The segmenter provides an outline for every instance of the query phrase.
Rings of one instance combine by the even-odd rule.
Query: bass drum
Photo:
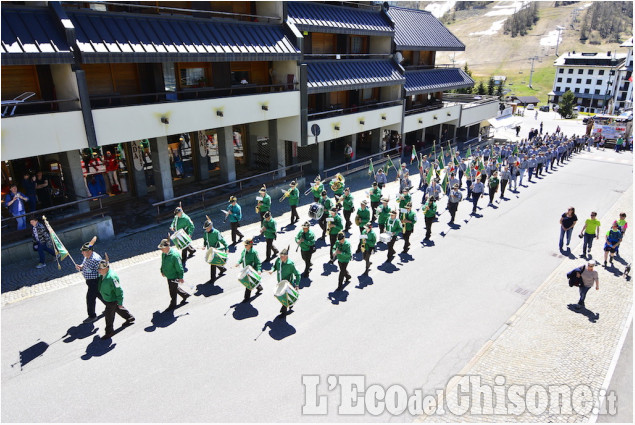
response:
[[[322,216],[324,213],[324,207],[322,204],[318,203],[312,203],[309,208],[309,218],[319,220]]]

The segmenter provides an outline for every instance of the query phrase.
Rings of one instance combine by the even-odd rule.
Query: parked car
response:
[[[534,104],[529,104],[526,106],[526,110],[534,110],[535,106]]]
[[[591,117],[587,116],[585,117],[584,117],[582,121],[584,123],[582,124],[587,124],[589,119],[593,119],[596,117],[594,116]]]
[[[549,112],[549,105],[542,105],[544,106],[540,106],[539,109],[542,112]]]

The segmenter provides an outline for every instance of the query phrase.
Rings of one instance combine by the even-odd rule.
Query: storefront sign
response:
[[[143,150],[142,141],[138,141],[131,142],[132,156],[134,166],[137,171],[142,171],[144,166],[143,155]]]
[[[208,154],[208,138],[204,131],[198,131],[198,137],[199,153],[202,158],[204,158],[209,155]]]

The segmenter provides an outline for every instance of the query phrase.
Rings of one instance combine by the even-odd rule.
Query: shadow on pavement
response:
[[[349,292],[343,289],[344,290],[338,290],[331,292],[328,293],[328,298],[331,302],[334,305],[338,305],[342,303],[346,302],[349,294]]]
[[[232,316],[237,320],[242,320],[258,316],[258,310],[252,306],[250,302],[242,302],[233,305],[234,310]]]
[[[596,323],[599,319],[600,315],[599,313],[595,313],[589,310],[585,307],[581,307],[577,304],[568,304],[568,309],[575,313],[580,314],[588,318],[588,320],[592,323]]]
[[[411,254],[404,252],[402,252],[398,254],[398,258],[399,256],[401,263],[399,264],[407,263],[414,260],[414,259]]]
[[[373,279],[369,276],[365,274],[358,276],[358,278],[359,284],[355,287],[359,289],[363,289],[368,286],[373,285],[374,283]]]
[[[104,355],[113,350],[116,346],[116,344],[112,342],[112,339],[102,340],[98,335],[94,335],[92,342],[86,347],[86,353],[80,357],[83,360],[88,360],[94,357],[99,357]]]
[[[218,295],[224,292],[224,288],[214,284],[206,283],[204,284],[200,284],[196,286],[196,292],[192,295],[196,296],[200,296],[209,297],[213,296]]]
[[[179,315],[175,315],[173,309],[168,311],[155,311],[151,320],[152,325],[143,329],[147,332],[152,332],[159,328],[166,328],[176,322],[178,318],[190,314],[186,313]]]
[[[391,263],[389,263],[385,262],[377,267],[377,269],[386,273],[388,273],[390,274],[400,270],[400,269]]]
[[[97,330],[94,326],[94,322],[92,323],[82,323],[77,326],[71,326],[67,331],[63,338],[68,337],[62,340],[65,343],[69,343],[77,340],[86,338],[92,335],[96,334]]]
[[[298,286],[300,290],[301,289],[306,288],[311,286],[312,282],[312,280],[308,277],[304,278],[303,276],[300,281]]]
[[[44,341],[40,341],[22,351],[20,351],[19,356],[20,359],[18,363],[13,364],[12,367],[19,363],[21,370],[29,363],[33,360],[41,356],[46,352],[50,345]]]
[[[266,322],[262,330],[262,332],[266,331],[269,327],[269,334],[272,339],[279,341],[296,333],[296,329],[286,321],[286,316],[279,315],[272,321]]]
[[[323,264],[323,273],[320,274],[323,276],[328,276],[332,273],[338,272],[339,269],[338,268],[335,264],[331,264],[327,262]]]

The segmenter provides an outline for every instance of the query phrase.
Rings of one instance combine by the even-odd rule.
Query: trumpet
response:
[[[260,207],[262,204],[261,200],[260,202],[259,200],[258,203],[255,207],[255,211],[258,215],[260,212]]]
[[[281,202],[285,199],[290,196],[292,189],[290,189],[285,192],[284,192],[282,196],[279,200],[279,202]]]
[[[356,215],[355,218],[355,222],[356,226],[358,226],[359,227],[361,223],[361,217],[358,215]]]
[[[366,248],[365,249],[366,242],[366,238],[363,238],[361,242],[361,249],[362,253],[364,253]]]

